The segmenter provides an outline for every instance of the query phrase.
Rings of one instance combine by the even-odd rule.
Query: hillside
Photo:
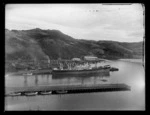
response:
[[[71,59],[75,57],[79,57],[80,58],[86,55],[94,55],[101,58],[141,58],[142,56],[143,42],[133,43],[129,43],[110,41],[103,41],[83,40],[79,40],[65,34],[57,30],[42,30],[38,28],[34,29],[28,30],[11,30],[5,29],[5,56],[6,60],[19,60],[17,59],[24,60],[33,60],[37,61],[43,59],[47,59],[48,56],[51,59],[56,59],[60,58],[65,59]]]

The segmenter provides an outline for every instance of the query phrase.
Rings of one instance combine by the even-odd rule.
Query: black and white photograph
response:
[[[4,88],[5,92],[4,97],[4,111],[85,111],[136,110],[145,110],[145,30],[145,5],[141,3],[81,3],[31,3],[7,3],[5,6],[5,28],[4,32],[5,36],[5,65]]]

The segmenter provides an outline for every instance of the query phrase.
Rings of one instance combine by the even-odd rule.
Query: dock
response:
[[[7,96],[9,96],[9,94],[17,92],[15,93],[21,93],[23,95],[24,93],[31,92],[35,92],[50,91],[53,93],[51,94],[57,94],[57,91],[67,91],[67,94],[72,93],[78,93],[93,92],[100,92],[115,91],[127,91],[131,90],[131,87],[125,84],[96,84],[88,85],[90,84],[87,84],[83,85],[61,85],[49,86],[45,86],[29,87],[6,87],[5,94]]]
[[[52,70],[48,69],[43,70],[45,69],[41,70],[37,70],[33,71],[30,72],[34,75],[37,75],[40,74],[38,75],[43,74],[51,74],[52,72]]]

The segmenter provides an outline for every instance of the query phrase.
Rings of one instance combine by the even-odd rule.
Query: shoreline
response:
[[[143,64],[143,62],[144,64],[143,59],[119,59],[117,60],[123,61],[135,63],[138,63]]]

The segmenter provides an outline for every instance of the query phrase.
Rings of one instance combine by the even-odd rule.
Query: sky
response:
[[[12,30],[12,29],[21,30],[26,30],[35,28],[48,29],[54,29],[59,30],[65,34],[77,39],[97,40],[110,40],[124,42],[136,42],[143,41],[145,32],[144,28],[144,19],[145,21],[144,12],[144,8],[145,7],[140,4],[86,4],[7,4],[5,7],[5,28]]]

